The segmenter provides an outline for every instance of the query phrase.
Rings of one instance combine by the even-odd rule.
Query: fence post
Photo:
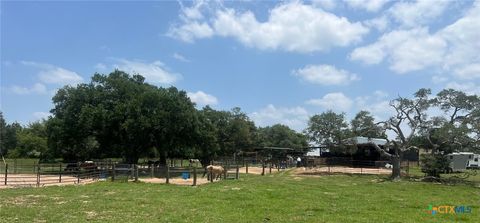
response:
[[[360,171],[362,175],[363,173],[363,168],[361,166]]]
[[[195,165],[193,168],[193,186],[196,186],[197,180],[197,168]]]
[[[80,182],[80,171],[81,173],[80,165],[78,165],[79,167],[77,171],[77,184],[81,183]]]
[[[279,173],[280,169],[280,161],[277,161],[277,170]]]
[[[62,179],[62,165],[60,162],[59,169],[60,167],[59,172],[59,183],[61,183]]]
[[[264,176],[265,174],[265,161],[263,161],[262,164],[262,174],[260,175]]]
[[[134,164],[135,176],[135,182],[138,182],[138,168],[137,164]]]
[[[248,174],[248,162],[244,163],[247,165],[245,165],[246,167],[246,174]]]
[[[37,164],[37,187],[41,186],[40,185],[40,164]]]
[[[210,182],[213,182],[214,175],[212,170],[210,169],[209,171],[207,168],[207,175],[208,173],[207,178],[209,175],[210,179]]]
[[[239,177],[239,165],[237,165],[236,170],[236,178],[238,181]]]
[[[269,174],[271,174],[272,170],[272,162],[270,162],[269,169]]]
[[[154,170],[155,166],[153,163],[151,166],[151,178],[154,178]]]
[[[169,166],[167,163],[166,174],[166,184],[169,184],[169,180],[170,176],[169,175]]]
[[[9,163],[5,164],[5,170],[4,181],[4,185],[7,185],[8,176],[7,178],[8,174],[8,164]]]
[[[113,163],[112,166],[112,182],[115,181],[115,177],[116,173],[115,163]]]

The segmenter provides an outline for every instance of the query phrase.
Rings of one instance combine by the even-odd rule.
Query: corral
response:
[[[80,186],[48,187],[39,189],[29,188],[2,190],[0,194],[0,222],[217,222],[398,222],[401,215],[401,222],[476,222],[480,215],[478,211],[478,188],[466,185],[449,186],[437,184],[407,181],[395,182],[389,181],[387,176],[380,175],[342,174],[323,174],[318,177],[300,176],[288,171],[274,171],[267,178],[256,174],[241,174],[239,180],[221,181],[196,187],[185,187],[162,184],[113,182],[108,181]],[[427,212],[429,204],[438,205],[448,204],[457,205],[469,205],[474,209],[468,214],[449,215],[443,214],[432,215]],[[453,188],[456,196],[451,196]],[[402,193],[391,193],[395,191]]]

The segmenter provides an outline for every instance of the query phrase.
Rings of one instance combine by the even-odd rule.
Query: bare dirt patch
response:
[[[193,178],[186,179],[178,178],[170,178],[169,181],[170,184],[179,185],[193,185]],[[165,184],[166,182],[166,178],[140,178],[139,181],[149,183],[154,183]],[[206,184],[210,182],[210,181],[207,180],[207,178],[197,178],[197,180],[196,184],[199,185]],[[216,181],[218,180],[214,180],[214,182]]]

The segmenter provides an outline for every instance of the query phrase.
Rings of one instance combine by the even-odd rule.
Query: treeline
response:
[[[201,109],[196,109],[195,105],[187,96],[186,92],[173,87],[163,88],[146,83],[142,76],[129,74],[117,70],[107,75],[95,74],[90,82],[73,86],[66,86],[59,90],[53,98],[52,116],[45,120],[22,126],[17,123],[6,123],[0,112],[0,123],[1,131],[0,152],[8,157],[37,157],[46,161],[61,157],[65,162],[116,157],[122,157],[126,162],[136,163],[140,157],[158,158],[165,163],[166,157],[185,158],[200,158],[203,164],[214,158],[232,155],[241,151],[252,151],[256,148],[270,146],[305,149],[309,142],[329,147],[332,152],[347,154],[355,152],[353,147],[344,146],[349,138],[357,136],[386,139],[389,143],[383,148],[371,143],[384,157],[392,160],[394,177],[400,177],[400,155],[407,150],[422,148],[429,150],[431,155],[424,157],[425,168],[432,170],[433,175],[448,165],[444,155],[456,151],[480,151],[480,98],[476,95],[469,95],[461,91],[450,89],[443,90],[433,96],[430,89],[420,89],[410,97],[398,97],[389,102],[393,112],[392,116],[384,120],[376,120],[368,111],[359,111],[351,121],[347,121],[345,113],[339,113],[328,111],[311,116],[307,127],[303,133],[298,133],[284,125],[275,125],[270,127],[260,128],[239,108],[234,108],[230,111],[219,111],[207,106]]]
[[[408,150],[421,148],[430,152],[422,157],[423,165],[422,169],[430,175],[438,177],[440,173],[448,168],[449,162],[446,158],[446,153],[471,151],[476,153],[480,153],[480,98],[476,95],[469,95],[461,91],[450,89],[445,89],[433,96],[430,89],[419,89],[411,98],[399,97],[393,100],[389,104],[393,111],[393,115],[385,120],[376,121],[368,112],[362,111],[356,115],[349,125],[346,120],[344,113],[337,113],[330,111],[311,117],[306,132],[310,140],[319,144],[326,145],[343,153],[348,152],[349,147],[345,146],[347,139],[353,136],[365,136],[371,138],[383,138],[387,140],[387,145],[382,148],[373,143],[370,144],[386,158],[391,159],[393,166],[393,178],[400,178],[400,160],[401,154]],[[391,137],[386,137],[388,132]]]
[[[62,158],[65,162],[116,157],[122,157],[127,163],[136,163],[140,157],[159,158],[163,163],[167,157],[186,158],[199,158],[205,163],[214,158],[224,156],[230,156],[241,151],[250,151],[256,148],[266,146],[278,146],[302,149],[308,146],[306,137],[283,125],[276,125],[264,128],[258,128],[240,108],[234,108],[230,111],[219,111],[207,106],[200,110],[195,108],[195,104],[188,98],[186,92],[173,87],[163,88],[146,83],[141,75],[131,75],[117,70],[107,75],[95,74],[89,83],[81,84],[74,87],[66,86],[59,90],[53,98],[54,107],[51,111],[52,116],[43,121],[32,123],[24,127],[16,123],[7,124],[1,115],[1,153],[9,157],[37,157],[44,161]]]

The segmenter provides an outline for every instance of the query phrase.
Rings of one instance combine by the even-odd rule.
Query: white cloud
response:
[[[214,105],[218,104],[218,99],[214,96],[206,93],[202,91],[198,91],[196,92],[188,92],[187,94],[190,99],[198,105],[201,106],[210,105]]]
[[[318,99],[311,99],[306,102],[308,104],[322,107],[326,109],[330,109],[336,111],[344,112],[348,112],[352,106],[353,105],[353,101],[342,93],[340,92],[335,92],[333,93],[329,93],[323,96],[322,98]]]
[[[480,64],[480,41],[480,31],[480,0],[473,3],[472,8],[468,9],[462,17],[453,23],[441,29],[434,33],[430,33],[426,27],[396,30],[383,34],[375,43],[365,46],[357,48],[350,54],[350,59],[360,61],[366,64],[376,64],[380,63],[386,59],[390,65],[390,69],[398,73],[404,73],[421,70],[428,68],[436,68],[435,73],[441,73],[441,72],[453,74],[455,78],[464,79],[472,79],[476,78],[477,64]],[[447,4],[442,1],[440,4]]]
[[[368,20],[367,19],[364,23],[367,27],[374,28],[381,32],[382,32],[387,29],[389,25],[389,21],[387,17],[385,16],[381,16],[379,17]]]
[[[437,36],[428,34],[428,28],[417,28],[409,30],[396,30],[383,35],[376,43],[355,49],[349,57],[353,60],[358,60],[368,64],[377,64],[383,61],[385,57],[389,57],[390,69],[398,73],[404,73],[424,69],[424,68],[440,64],[443,60],[443,57],[447,48],[447,43],[441,38]]]
[[[370,100],[369,98],[365,100],[360,100],[362,99],[357,98],[355,102],[357,102],[355,106],[359,109],[358,110],[357,112],[361,110],[369,111],[375,119],[375,120],[379,121],[383,121],[387,119],[393,115],[393,110],[391,106],[390,105],[390,101],[388,100],[379,100],[379,98],[376,99],[378,100]]]
[[[438,84],[448,81],[448,78],[444,76],[440,75],[435,75],[433,76],[432,77],[432,81],[434,84]]]
[[[310,83],[326,85],[346,85],[353,81],[356,81],[360,79],[358,75],[354,74],[342,69],[338,69],[333,66],[329,65],[307,65],[306,67],[296,70],[292,72],[294,75],[300,77],[301,79]]]
[[[368,29],[359,22],[350,22],[346,17],[339,17],[333,14],[311,5],[307,5],[299,2],[289,2],[291,3],[280,4],[269,11],[268,19],[264,22],[259,22],[252,11],[239,12],[231,8],[225,8],[215,9],[211,19],[194,19],[190,17],[187,20],[183,9],[180,17],[184,24],[172,26],[166,35],[188,42],[192,42],[195,38],[207,38],[215,35],[225,37],[231,37],[236,39],[246,46],[262,49],[282,50],[305,53],[319,51],[325,51],[333,47],[340,47],[347,46],[360,41],[364,35],[368,33]]]
[[[389,96],[389,94],[387,92],[379,90],[376,90],[374,93],[374,95],[378,98],[385,98]]]
[[[453,81],[446,84],[445,88],[451,88],[457,90],[462,91],[468,94],[473,94],[480,95],[480,85],[477,83],[469,82],[465,83],[457,82]]]
[[[449,50],[443,61],[447,69],[455,66],[463,67],[475,63],[480,63],[480,43],[479,38],[480,40],[480,1],[476,1],[470,10],[468,10],[464,17],[457,20],[457,21],[441,30],[437,34],[449,42]]]
[[[306,128],[307,123],[309,118],[309,113],[302,107],[296,107],[288,108],[282,107],[278,108],[271,104],[269,104],[264,108],[258,111],[248,114],[257,125],[262,127],[269,126],[276,124],[282,124],[286,125],[295,130],[299,132]]]
[[[83,79],[80,75],[73,71],[68,70],[64,68],[45,63],[41,63],[30,61],[20,61],[23,65],[35,67],[40,69],[38,76],[40,80],[44,83],[51,84],[60,84],[64,85],[68,84],[72,85],[77,84],[83,81]]]
[[[31,88],[23,87],[15,85],[10,88],[13,93],[21,95],[36,94],[45,94],[47,93],[47,89],[46,86],[40,83],[35,83]]]
[[[80,76],[75,72],[64,69],[64,68],[63,68],[58,67],[50,69],[41,71],[39,74],[39,79],[45,83],[54,84],[75,84],[79,83],[83,81],[83,78]]]
[[[167,84],[172,84],[178,80],[181,79],[181,75],[177,73],[171,73],[163,63],[159,61],[155,61],[151,63],[145,63],[140,61],[136,61],[123,59],[116,59],[119,63],[113,66],[118,69],[132,74],[137,73],[145,77],[147,81],[154,83]]]
[[[212,37],[214,33],[213,29],[206,23],[204,22],[190,21],[187,23],[182,24],[184,25],[178,26],[172,26],[170,30],[169,30],[167,34],[168,36],[180,39],[183,41],[192,43],[195,39],[206,38]]]
[[[455,76],[459,77],[461,79],[471,80],[472,79],[480,78],[480,63],[476,63],[474,64],[470,64],[463,67],[459,68],[454,71]]]
[[[52,114],[48,112],[34,112],[33,115],[35,119],[39,120],[44,119],[46,119]]]
[[[325,9],[330,10],[334,9],[336,7],[336,3],[335,0],[312,0],[312,4],[316,6],[318,6]]]
[[[106,65],[102,63],[97,63],[94,67],[95,70],[100,71],[106,71],[107,69],[107,65]]]
[[[441,15],[452,1],[450,0],[416,0],[418,1],[410,2],[402,1],[395,4],[388,10],[390,15],[398,22],[404,26],[409,27],[413,27],[426,24],[430,22],[434,19]]]
[[[346,0],[344,1],[348,4],[347,5],[353,8],[362,9],[366,10],[370,12],[376,12],[383,8],[384,4],[388,2],[388,0]]]
[[[190,60],[189,60],[182,55],[178,53],[174,53],[172,56],[173,58],[183,62],[190,62]]]

